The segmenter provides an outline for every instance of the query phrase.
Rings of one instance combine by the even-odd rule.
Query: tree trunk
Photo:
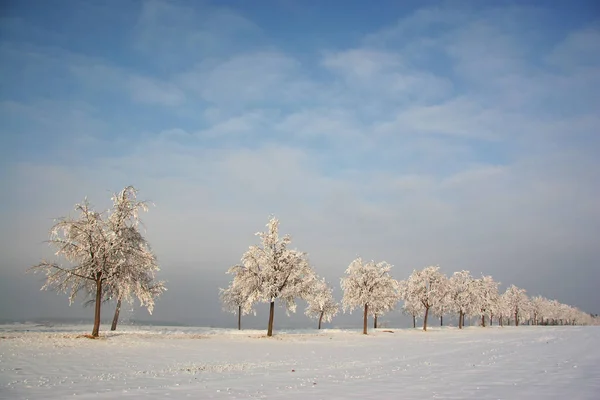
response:
[[[482,315],[481,318],[481,326],[483,327],[487,326],[485,324],[485,315]]]
[[[95,310],[94,323],[92,334],[92,337],[98,337],[99,333],[101,314],[102,292],[102,281],[101,277],[96,280],[96,283]]]
[[[318,324],[318,328],[320,331],[321,327],[322,319],[324,314],[323,310],[320,314]]]
[[[429,307],[426,307],[425,312],[423,324],[423,331],[426,331],[427,329],[427,321],[428,317]]]
[[[413,313],[412,318],[413,324],[413,328],[416,328],[416,317]]]
[[[489,325],[492,326],[493,326],[493,314],[490,314],[489,321]]]
[[[463,312],[461,311],[459,311],[459,329],[462,329],[463,327]]]
[[[121,298],[119,298],[117,302],[116,308],[111,327],[111,331],[115,331],[116,330],[119,318],[120,310],[122,302]]]
[[[519,324],[518,315],[518,311],[515,311],[514,315],[515,319],[515,326],[518,326]]]
[[[363,334],[367,335],[367,327],[368,309],[368,304],[365,304],[364,308],[363,325]]]
[[[274,301],[270,301],[269,319],[267,336],[270,337],[272,336],[273,332],[274,311]]]
[[[374,318],[374,329],[377,329],[378,328],[377,324],[378,320],[377,321],[377,316],[375,313]]]
[[[240,304],[238,307],[238,330],[241,330],[241,310],[242,312],[241,308],[242,308]]]
[[[443,325],[443,315],[440,315],[440,327],[444,326]]]
[[[499,322],[500,326],[504,327],[503,326],[503,318],[501,315],[499,318]]]

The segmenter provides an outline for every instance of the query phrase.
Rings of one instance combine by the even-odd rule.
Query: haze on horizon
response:
[[[111,194],[131,184],[140,190],[139,197],[157,204],[143,217],[147,237],[157,255],[169,290],[157,301],[153,317],[137,309],[133,318],[232,327],[236,318],[221,311],[217,289],[228,284],[227,268],[237,262],[273,213],[281,220],[281,233],[291,233],[294,247],[307,252],[316,271],[336,287],[335,298],[340,299],[339,279],[355,256],[392,263],[394,278],[404,279],[415,269],[438,263],[446,274],[467,268],[474,276],[491,275],[505,287],[512,284],[592,313],[600,313],[600,132],[600,8],[595,1],[554,2],[534,1],[469,2],[383,1],[368,7],[361,1],[270,0],[265,2],[148,0],[91,2],[10,0],[0,5],[0,320],[92,318],[92,310],[69,304],[66,295],[40,291],[42,276],[24,274],[29,266],[54,255],[45,242],[54,218],[71,214],[74,204],[87,197],[98,209],[108,208]],[[289,320],[279,308],[275,326],[313,326],[300,308]],[[266,327],[266,306],[258,305],[259,317],[246,317],[248,326]],[[361,318],[355,315],[336,317],[345,326]],[[384,319],[401,319],[399,311]]]

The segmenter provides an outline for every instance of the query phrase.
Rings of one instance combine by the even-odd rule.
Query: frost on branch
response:
[[[267,230],[256,234],[261,239],[261,245],[253,246],[243,255],[241,267],[244,271],[249,288],[243,293],[247,293],[247,301],[251,303],[260,302],[269,303],[270,307],[268,330],[267,335],[272,337],[274,314],[274,303],[277,298],[285,308],[287,313],[296,311],[296,298],[305,299],[309,297],[315,276],[314,272],[309,263],[305,253],[287,248],[291,242],[290,235],[279,238],[279,221],[273,216],[266,225]]]
[[[352,312],[357,307],[364,308],[363,315],[363,333],[367,335],[367,316],[371,307],[374,309],[372,313],[375,315],[383,313],[392,309],[399,299],[399,289],[398,282],[390,276],[390,271],[392,266],[385,261],[377,263],[373,261],[365,263],[360,257],[352,261],[345,273],[347,276],[341,279],[341,285],[343,292],[343,298],[342,303],[344,311]]]
[[[339,304],[334,299],[332,293],[332,288],[326,283],[324,278],[320,280],[316,279],[313,282],[310,293],[306,299],[308,305],[305,311],[305,313],[308,317],[318,319],[318,329],[321,329],[321,324],[323,320],[326,322],[330,322],[339,310]]]
[[[139,210],[147,210],[147,204],[136,200],[136,189],[130,186],[113,197],[113,207],[108,211],[101,213],[94,211],[86,199],[75,207],[79,215],[75,218],[68,217],[59,219],[51,229],[49,243],[56,248],[56,255],[67,260],[70,266],[63,266],[57,263],[44,261],[30,268],[33,272],[43,271],[46,275],[46,282],[41,289],[50,289],[68,294],[72,303],[79,293],[92,298],[95,305],[95,315],[92,336],[98,336],[99,331],[101,303],[109,299],[132,301],[134,297],[151,312],[154,305],[154,298],[165,290],[163,283],[154,280],[158,265],[149,245],[138,230],[139,222]]]

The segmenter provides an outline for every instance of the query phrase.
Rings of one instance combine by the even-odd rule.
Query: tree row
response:
[[[440,319],[441,326],[444,316],[455,314],[458,320],[458,327],[462,329],[466,317],[478,317],[481,326],[492,325],[495,319],[499,325],[514,323],[517,327],[521,323],[534,324],[593,324],[598,320],[574,307],[538,296],[529,299],[524,289],[512,285],[503,293],[499,292],[499,283],[490,276],[475,278],[466,270],[455,272],[450,278],[443,274],[438,266],[430,266],[413,272],[406,280],[395,280],[391,274],[392,266],[386,262],[365,261],[359,257],[351,262],[340,281],[343,294],[341,305],[334,300],[332,287],[319,277],[309,263],[306,253],[290,249],[291,239],[289,235],[279,237],[279,221],[273,216],[266,225],[267,230],[256,234],[260,239],[260,244],[251,246],[242,256],[241,263],[230,268],[227,273],[233,276],[228,287],[219,291],[224,310],[237,314],[239,330],[242,315],[255,313],[255,304],[260,303],[269,303],[269,317],[266,336],[272,336],[273,332],[275,302],[279,302],[288,313],[296,311],[296,299],[304,299],[307,304],[305,315],[317,319],[319,330],[323,321],[330,322],[340,310],[351,313],[358,308],[363,312],[363,333],[367,334],[368,317],[372,316],[375,329],[379,317],[395,309],[399,301],[403,302],[402,311],[412,317],[415,328],[417,318],[423,319],[423,330],[427,330],[428,320],[432,314]]]

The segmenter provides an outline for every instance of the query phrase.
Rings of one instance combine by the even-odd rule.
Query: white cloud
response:
[[[150,79],[138,76],[131,76],[126,84],[131,92],[131,96],[134,101],[143,103],[156,104],[170,106],[175,106],[180,104],[185,101],[185,96],[183,92],[172,84],[157,82]]]
[[[301,74],[300,64],[293,58],[280,52],[257,52],[239,55],[223,60],[205,61],[179,76],[177,80],[180,86],[197,93],[202,99],[220,106],[235,107],[254,105],[262,103],[268,103],[277,105],[283,103],[296,102],[309,99],[308,95],[313,93],[312,84],[304,79]]]
[[[399,112],[392,121],[383,123],[377,128],[379,132],[389,134],[404,132],[411,133],[420,133],[438,135],[451,135],[476,139],[491,140],[500,138],[503,130],[499,123],[502,118],[499,111],[492,109],[486,109],[476,102],[467,98],[455,98],[445,103],[430,106],[414,107]]]
[[[452,83],[448,80],[417,68],[411,65],[411,59],[404,60],[402,53],[365,48],[357,48],[338,52],[327,52],[322,59],[322,65],[338,76],[344,83],[342,88],[338,88],[340,97],[357,96],[363,104],[367,101],[378,103],[406,104],[411,103],[428,103],[438,101],[448,96],[452,88]]]
[[[600,67],[600,30],[596,28],[586,28],[571,33],[561,42],[557,44],[551,53],[547,57],[547,61],[552,64],[562,67],[563,69],[570,70],[573,68]]]
[[[256,41],[262,40],[261,30],[252,22],[233,10],[222,7],[212,7],[197,3],[193,8],[179,3],[157,0],[150,0],[142,3],[142,9],[138,20],[134,28],[133,47],[151,59],[157,64],[167,69],[182,68],[208,56],[230,54],[233,50],[251,46]]]
[[[322,62],[324,66],[333,70],[338,71],[345,75],[350,79],[371,79],[383,72],[396,69],[402,65],[402,61],[398,54],[393,53],[367,49],[355,49],[336,53],[326,53]]]

